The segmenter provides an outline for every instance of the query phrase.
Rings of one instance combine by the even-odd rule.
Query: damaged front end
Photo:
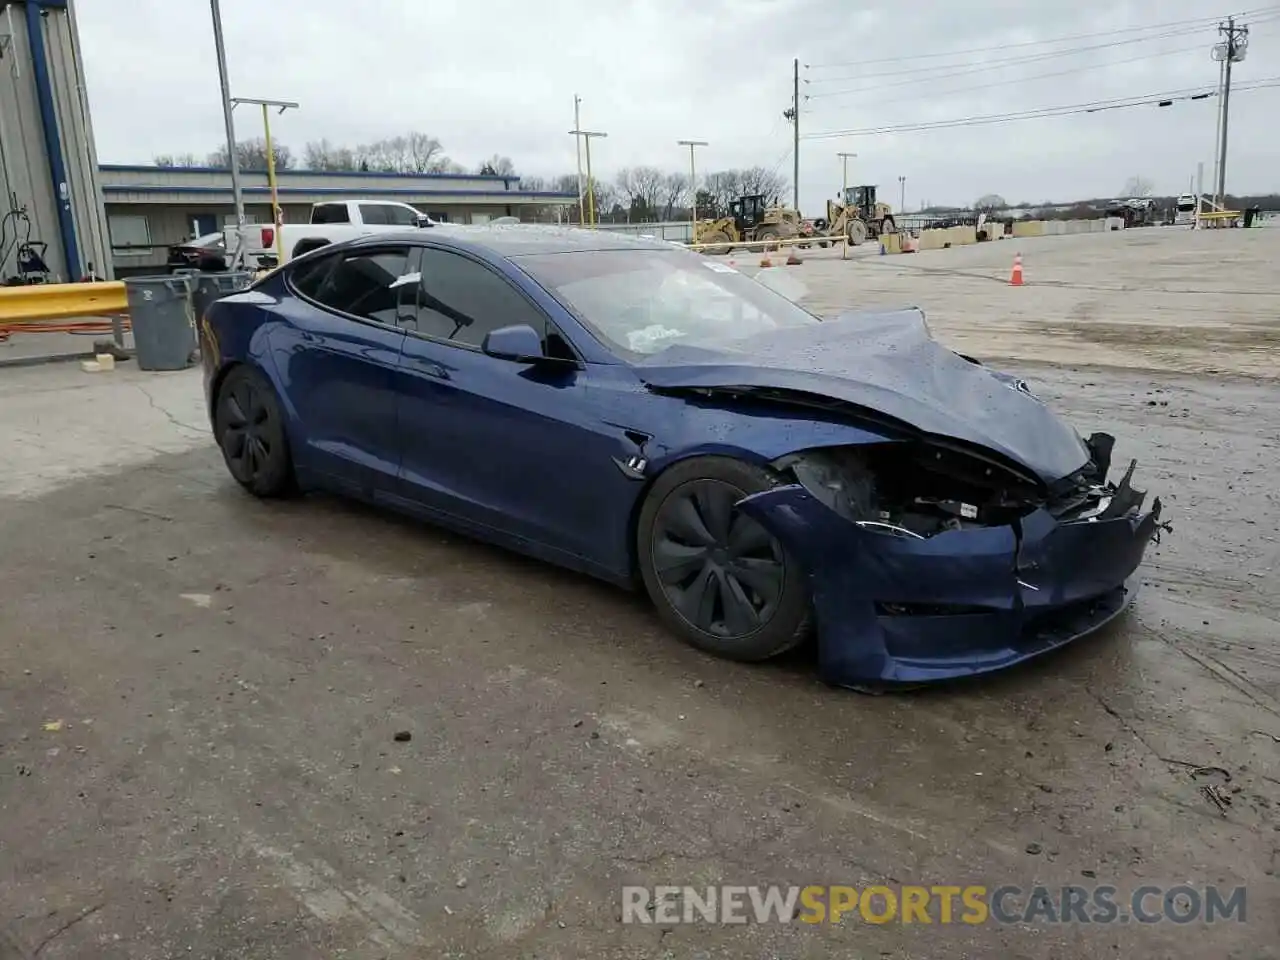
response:
[[[985,452],[934,439],[809,450],[781,458],[772,465],[789,483],[742,500],[738,507],[772,531],[807,571],[818,629],[823,679],[841,685],[926,681],[988,672],[1022,661],[1096,630],[1122,612],[1137,588],[1133,575],[1159,527],[1160,500],[1144,511],[1145,494],[1131,487],[1132,463],[1118,483],[1106,482],[1114,438],[1097,433],[1087,441],[1092,461],[1079,471],[1051,485]]]

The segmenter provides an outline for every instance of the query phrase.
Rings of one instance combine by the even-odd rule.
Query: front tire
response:
[[[746,662],[760,661],[780,654],[802,642],[808,632],[810,607],[806,581],[800,568],[773,536],[753,519],[734,510],[733,504],[747,496],[774,488],[779,482],[770,471],[741,461],[720,457],[700,457],[675,465],[660,476],[643,503],[637,530],[637,554],[643,582],[663,622],[687,643],[721,657]]]
[[[293,466],[285,432],[283,412],[274,389],[266,377],[252,367],[240,366],[230,371],[219,388],[215,410],[215,436],[229,471],[239,484],[258,498],[284,497],[294,490]]]

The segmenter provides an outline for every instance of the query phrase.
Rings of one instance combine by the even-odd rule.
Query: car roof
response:
[[[665,241],[637,237],[619,232],[534,224],[462,226],[444,223],[430,228],[380,233],[354,241],[354,245],[375,245],[389,242],[418,241],[440,242],[477,251],[485,251],[503,258],[537,254],[621,250],[653,250],[670,251],[673,245]]]

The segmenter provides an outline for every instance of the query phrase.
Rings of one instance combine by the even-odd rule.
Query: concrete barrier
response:
[[[882,235],[881,240],[886,254],[896,254],[902,252],[902,238],[899,233],[893,232]]]
[[[1045,234],[1045,221],[1015,221],[1013,225],[1013,236],[1017,238],[1026,238],[1039,237]]]

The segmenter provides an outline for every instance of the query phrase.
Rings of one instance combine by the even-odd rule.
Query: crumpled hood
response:
[[[917,307],[884,312],[851,313],[810,326],[777,330],[714,347],[672,346],[639,362],[635,367],[642,381],[656,388],[753,387],[804,392],[863,407],[905,423],[921,431],[979,445],[1019,463],[1049,484],[1078,470],[1090,461],[1089,451],[1077,433],[1038,400],[1012,385],[1013,381],[969,361],[934,341]]]

